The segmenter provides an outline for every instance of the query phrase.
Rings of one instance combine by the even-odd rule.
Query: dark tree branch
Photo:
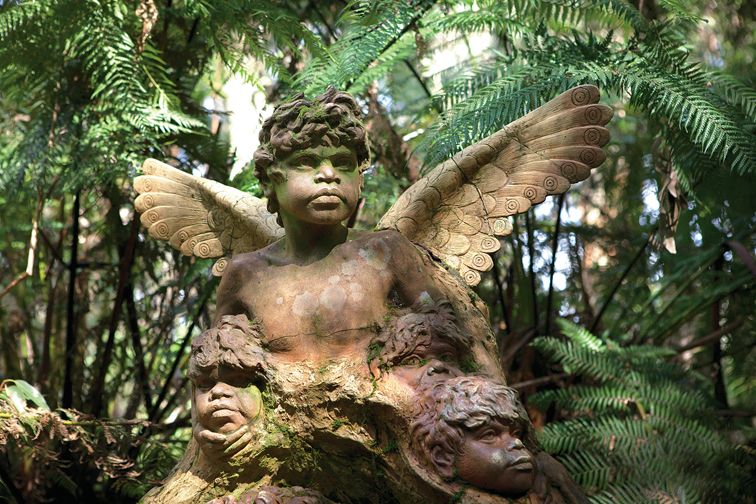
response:
[[[39,228],[39,234],[45,244],[49,250],[52,254],[54,259],[65,265],[66,264],[61,255],[60,249],[60,245],[54,246],[49,239],[43,229]]]
[[[317,15],[321,20],[325,26],[333,42],[337,41],[337,37],[334,31],[318,7],[317,2],[310,0],[310,1],[305,9],[305,12],[311,6]]]
[[[6,295],[15,287],[31,275],[25,271],[20,274],[9,283],[0,293],[0,299]]]
[[[505,354],[502,360],[505,369],[508,369],[516,354],[538,335],[536,328],[530,328],[522,334],[520,338],[515,341]]]
[[[716,410],[715,413],[720,416],[729,417],[739,417],[743,418],[752,417],[756,416],[756,412],[752,411],[726,409],[728,410]]]
[[[577,274],[576,276],[579,281],[580,289],[585,306],[585,310],[588,315],[588,320],[594,321],[595,317],[595,313],[591,301],[591,296],[586,285],[585,277],[586,273],[583,267],[583,263],[585,255],[584,244],[582,243],[582,239],[579,234],[575,234],[575,245],[573,249],[574,265]]]
[[[502,319],[505,324],[504,334],[509,334],[511,330],[509,318],[507,311],[507,305],[505,299],[500,270],[498,263],[498,253],[493,255],[493,277],[496,285],[498,297],[498,301],[501,307]]]
[[[431,1],[421,0],[416,7],[416,12],[399,33],[394,36],[383,46],[378,54],[383,54],[397,42],[401,39],[402,36],[412,29],[416,22],[420,20],[423,16],[435,3],[435,1]],[[347,89],[354,83],[358,76],[356,76],[345,83],[345,89]]]
[[[43,328],[43,334],[42,353],[40,365],[37,371],[37,381],[44,396],[49,394],[48,386],[50,382],[51,356],[51,345],[53,329],[53,323],[55,316],[57,301],[57,293],[59,284],[63,276],[64,270],[58,269],[56,277],[52,277],[52,271],[54,271],[55,261],[51,261],[48,267],[48,271],[46,280],[48,296],[45,312],[45,318]]]
[[[649,234],[641,247],[623,272],[618,280],[613,287],[604,303],[602,305],[590,328],[590,332],[594,334],[599,325],[599,324],[606,310],[611,303],[615,295],[629,273],[634,266],[642,256],[651,241],[653,235]]]
[[[732,332],[743,324],[743,318],[734,321],[716,330],[708,335],[692,341],[676,349],[677,353],[682,353],[692,349],[704,346],[716,341],[720,340],[721,337]]]
[[[197,310],[196,310],[191,323],[180,345],[169,372],[157,398],[154,403],[149,415],[150,422],[159,417],[160,407],[168,392],[170,385],[184,355],[186,348],[191,340],[191,336],[195,328],[205,306],[210,296],[214,289],[216,282],[210,282],[206,287],[201,299]]]
[[[717,338],[713,341],[712,356],[712,362],[714,373],[714,392],[715,400],[725,409],[729,409],[727,394],[722,363],[722,355],[721,338]],[[720,327],[720,298],[717,298],[711,306],[712,320],[712,327],[716,332]],[[720,254],[713,266],[717,274],[712,283],[716,284],[720,280],[721,273],[723,268],[724,260],[723,254]],[[724,246],[721,251],[724,252]]]
[[[553,287],[553,279],[555,271],[555,266],[557,255],[559,240],[559,236],[561,221],[561,212],[563,208],[565,199],[565,195],[563,192],[559,197],[557,207],[557,212],[555,228],[552,240],[552,259],[550,267],[549,280],[549,287],[546,306],[546,313],[545,334],[549,334],[551,329],[552,311]]]
[[[144,362],[144,351],[142,345],[134,296],[133,287],[130,282],[126,287],[125,299],[126,303],[128,324],[131,336],[132,346],[134,350],[139,382],[145,406],[147,412],[151,411],[153,406],[150,387],[149,386],[149,379]]]
[[[73,208],[71,212],[72,218],[71,255],[69,263],[69,281],[67,305],[67,317],[65,352],[65,364],[62,403],[62,408],[71,408],[73,400],[73,360],[76,352],[75,301],[76,273],[78,262],[79,219],[80,205],[80,192],[77,191],[74,198]]]
[[[534,272],[534,260],[535,254],[533,225],[532,225],[530,217],[531,211],[525,213],[526,224],[528,240],[528,246],[529,262],[528,271],[530,282],[532,298],[533,320],[533,327],[538,329],[539,323],[539,317],[536,284],[536,280]]]
[[[519,390],[523,389],[528,387],[541,385],[551,383],[562,379],[571,375],[568,373],[559,373],[557,374],[551,375],[537,378],[521,382],[515,384],[509,385],[512,388]]]
[[[124,246],[120,263],[119,277],[115,299],[109,322],[108,335],[105,345],[97,376],[91,390],[92,406],[92,414],[99,417],[103,404],[104,397],[103,390],[107,373],[112,357],[112,353],[115,341],[115,334],[118,326],[126,287],[130,280],[131,270],[134,260],[134,253],[139,226],[139,219],[135,215],[132,219],[130,227],[130,234]]]
[[[188,381],[188,377],[185,373],[179,385],[175,388],[174,392],[171,396],[166,402],[165,406],[161,409],[155,420],[158,423],[168,411],[170,411],[176,401],[181,394]]]
[[[423,90],[426,96],[429,100],[432,107],[440,114],[444,111],[441,108],[437,103],[432,100],[432,94],[422,77],[417,71],[410,61],[406,59],[403,60],[405,64],[417,81]]]
[[[736,241],[732,240],[728,240],[725,242],[725,246],[734,252],[741,260],[749,270],[751,272],[752,276],[756,277],[756,261],[753,256],[744,245]]]

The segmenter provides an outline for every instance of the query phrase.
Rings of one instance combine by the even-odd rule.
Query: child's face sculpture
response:
[[[523,493],[532,487],[534,476],[534,468],[531,454],[524,446],[520,438],[521,433],[515,428],[494,420],[474,430],[466,432],[461,451],[456,458],[456,470],[460,478],[477,487],[508,495]]]
[[[278,169],[284,173],[272,176],[273,187],[279,206],[279,211],[285,223],[293,220],[303,223],[319,225],[336,225],[350,217],[358,203],[363,176],[358,168],[356,154],[348,146],[333,147],[322,145],[293,152],[279,163]]]
[[[255,386],[249,384],[249,380],[242,371],[230,369],[221,366],[220,371],[216,368],[213,372],[200,377],[197,381],[195,388],[195,401],[198,420],[201,425],[212,432],[223,434],[229,434],[247,425],[259,415],[262,407],[262,399],[259,389]]]

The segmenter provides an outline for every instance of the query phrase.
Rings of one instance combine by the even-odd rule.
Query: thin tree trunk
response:
[[[559,235],[561,223],[561,212],[564,205],[565,197],[564,193],[559,196],[557,208],[557,212],[555,228],[552,243],[552,259],[550,267],[549,280],[549,287],[546,306],[546,321],[544,331],[545,334],[550,334],[551,329],[552,313],[553,285],[553,279],[555,271],[555,265],[557,256],[559,240]]]
[[[103,388],[110,363],[115,340],[115,335],[118,325],[126,286],[130,281],[130,275],[134,257],[134,252],[138,230],[138,221],[135,215],[131,221],[129,238],[123,248],[120,264],[119,277],[115,300],[109,323],[108,335],[101,360],[97,376],[91,390],[92,406],[91,413],[96,416],[100,415],[104,399]]]
[[[722,358],[721,335],[714,342],[712,352],[712,360],[714,375],[714,392],[715,400],[725,409],[729,408],[724,376],[722,365]],[[712,318],[712,330],[715,331],[721,330],[720,325],[720,298],[719,297],[711,306]],[[720,281],[724,260],[721,254],[714,264],[714,269],[716,273],[713,283]]]
[[[152,410],[150,411],[149,420],[154,422],[156,418],[160,418],[163,412],[160,407],[168,392],[170,385],[184,355],[186,348],[191,340],[191,337],[204,308],[211,294],[215,288],[216,282],[210,282],[206,287],[192,321],[180,345],[169,372],[157,398],[153,404]]]
[[[127,313],[127,319],[134,351],[138,374],[137,375],[147,413],[151,411],[153,406],[148,377],[144,362],[144,354],[138,322],[138,317],[134,297],[133,287],[130,282],[126,288],[125,298]]]
[[[62,408],[71,408],[73,404],[73,362],[76,352],[76,328],[75,305],[76,276],[78,261],[79,222],[80,202],[80,191],[76,191],[71,216],[72,214],[71,254],[68,267],[69,271],[69,281],[67,303],[67,313],[66,317],[67,321],[65,348],[65,364],[62,403]]]
[[[505,325],[504,334],[510,334],[510,323],[507,311],[507,304],[505,300],[504,289],[499,266],[498,265],[498,253],[493,255],[493,277],[496,285],[498,297],[498,301],[501,307],[502,319]]]
[[[616,293],[631,270],[641,257],[649,244],[653,235],[649,234],[642,246],[625,269],[618,280],[613,287],[598,313],[589,330],[594,334],[599,327],[599,324],[606,310],[610,305]]]
[[[537,299],[536,280],[534,272],[534,260],[535,254],[534,233],[533,226],[531,222],[531,211],[525,213],[528,241],[529,264],[528,269],[532,298],[533,320],[533,327],[537,330],[539,323],[538,303]]]
[[[743,324],[743,319],[740,318],[728,324],[715,330],[706,336],[694,340],[676,349],[677,353],[682,353],[692,349],[700,347],[720,340],[722,336],[729,334]],[[718,300],[717,302],[714,304],[718,304]]]

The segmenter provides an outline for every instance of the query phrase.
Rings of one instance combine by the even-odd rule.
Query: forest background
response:
[[[745,0],[559,0],[441,1],[0,0],[0,426],[0,497],[13,502],[134,502],[169,472],[190,436],[190,403],[185,369],[189,341],[210,323],[217,280],[210,275],[211,261],[185,257],[145,234],[133,209],[133,178],[148,155],[252,193],[260,193],[248,162],[261,118],[233,115],[241,88],[241,105],[259,115],[297,91],[313,95],[332,85],[355,94],[367,112],[374,162],[354,225],[369,230],[402,190],[438,162],[576,84],[595,83],[615,113],[607,161],[573,190],[513,219],[514,228],[476,292],[488,304],[506,375],[525,401],[543,447],[558,457],[595,502],[753,502],[754,489],[754,343],[754,198],[756,91],[753,86],[755,5]]]

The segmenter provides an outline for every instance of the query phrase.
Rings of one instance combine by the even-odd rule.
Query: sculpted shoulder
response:
[[[222,284],[238,286],[255,273],[276,263],[275,258],[275,250],[281,246],[280,240],[261,249],[251,252],[239,254],[232,257],[223,273]]]
[[[386,229],[382,230],[369,232],[363,232],[351,241],[361,243],[368,245],[377,245],[375,244],[387,245],[401,249],[414,249],[415,246],[402,234],[395,230]]]

